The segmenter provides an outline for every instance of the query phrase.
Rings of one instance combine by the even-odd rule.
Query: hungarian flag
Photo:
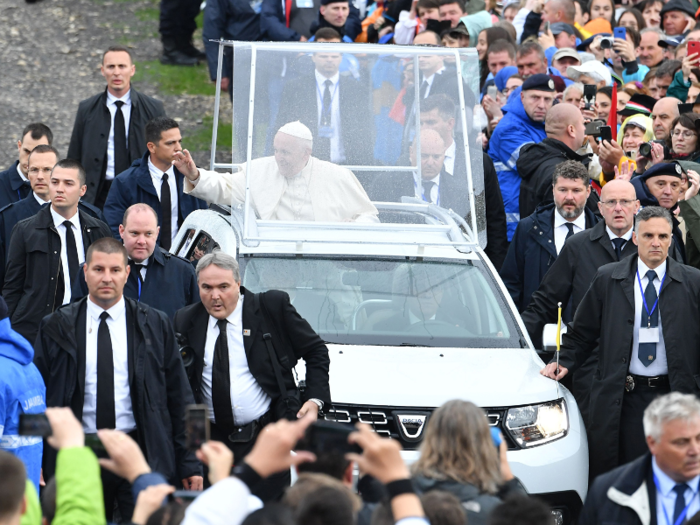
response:
[[[617,140],[617,86],[615,81],[613,81],[612,86],[612,92],[610,112],[608,118],[607,125],[610,126],[613,140]]]

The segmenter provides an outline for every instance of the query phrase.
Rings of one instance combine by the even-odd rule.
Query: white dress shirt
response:
[[[126,308],[123,296],[116,304],[107,310],[109,316],[106,321],[110,334],[113,353],[115,413],[116,429],[125,432],[132,432],[136,427],[131,400],[129,381],[128,358],[128,341],[126,321]],[[97,373],[97,347],[100,316],[105,310],[88,298],[86,316],[86,344],[85,389],[83,409],[83,428],[86,433],[96,433]]]
[[[445,154],[443,165],[445,172],[451,175],[454,175],[454,169],[456,150],[456,144],[454,140],[453,140],[451,145],[446,149]]]
[[[139,263],[135,263],[142,265],[142,266],[140,270],[141,276],[141,281],[145,281],[146,276],[147,272],[147,268],[149,259],[145,259],[145,260]],[[129,257],[129,261],[130,261],[134,260]]]
[[[70,302],[71,298],[71,287],[70,276],[66,246],[66,228],[63,224],[66,219],[60,215],[51,207],[50,211],[53,219],[54,225],[61,239],[61,260],[64,278],[64,296],[62,304],[66,304]],[[77,250],[78,262],[81,266],[85,260],[85,253],[79,216],[77,210],[75,214],[71,219],[67,219],[73,224],[73,232]]]
[[[655,458],[652,458],[652,468],[658,483],[656,490],[656,501],[657,525],[673,525],[674,510],[676,499],[676,494],[673,490],[677,483],[659,468]],[[700,500],[698,496],[698,491],[700,480],[700,476],[698,476],[687,482],[688,487],[684,492],[685,505],[690,504],[684,523],[685,523],[700,510]]]
[[[615,248],[614,243],[612,243],[613,240],[618,238],[618,236],[606,225],[606,231],[609,237],[613,246],[613,250]],[[633,227],[630,228],[626,233],[619,237],[626,240],[628,242],[630,242],[632,237],[633,231]],[[622,247],[623,250],[626,245],[626,242]]]
[[[555,207],[554,220],[554,240],[557,254],[559,254],[564,245],[567,236],[569,232],[569,230],[566,224],[571,222],[574,226],[574,234],[578,233],[581,231],[585,230],[586,222],[585,213],[581,213],[581,215],[573,221],[569,221],[562,216]]]
[[[638,357],[639,335],[643,305],[642,295],[648,283],[646,274],[649,269],[638,256],[638,270],[642,288],[640,289],[639,282],[635,274],[634,279],[635,315],[634,323],[632,355],[631,354],[629,372],[635,375],[653,377],[668,374],[668,367],[662,327],[662,314],[660,306],[660,300],[657,306],[658,314],[659,341],[656,345],[656,356],[653,362],[648,366],[644,366]],[[666,272],[667,263],[665,260],[660,266],[654,269],[657,275],[654,284],[658,296],[661,284]],[[650,312],[653,307],[650,303],[648,306]]]
[[[51,202],[49,201],[45,201],[39,197],[36,193],[32,192],[32,194],[36,201],[42,206],[48,202]]]
[[[256,381],[249,368],[243,341],[242,311],[244,299],[244,295],[240,295],[236,308],[227,319],[227,338],[229,353],[229,374],[231,386],[231,404],[233,408],[233,416],[235,425],[240,426],[247,424],[259,418],[269,410],[271,400]],[[208,407],[211,421],[215,423],[215,418],[212,399],[212,371],[216,341],[219,335],[218,320],[210,315],[208,322],[201,387],[203,396]]]
[[[111,125],[108,139],[107,158],[106,179],[112,179],[119,173],[115,174],[114,139],[114,121],[117,108],[115,102],[119,100],[125,103],[121,108],[124,120],[127,145],[127,151],[128,149],[129,128],[131,107],[130,90],[122,98],[117,98],[108,91],[107,94],[107,107],[110,112],[111,118]]]
[[[16,167],[16,169],[19,175],[23,181],[28,182],[28,179],[21,170],[19,162]]]
[[[171,233],[172,240],[174,240],[178,232],[179,205],[178,198],[179,197],[174,172],[172,164],[169,169],[164,173],[168,173],[168,186],[170,187],[171,199]],[[162,180],[164,172],[162,171],[153,164],[149,155],[148,164],[149,172],[159,200],[161,199],[161,192]]]
[[[329,88],[331,96],[331,126],[333,133],[330,139],[330,149],[331,162],[338,163],[346,161],[344,148],[341,138],[341,124],[339,102],[339,72],[329,78],[325,77],[315,70],[318,121],[320,127],[320,122],[323,106],[323,96],[325,92],[325,81],[330,80],[332,84]]]

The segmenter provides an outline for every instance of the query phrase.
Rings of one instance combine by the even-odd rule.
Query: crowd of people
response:
[[[233,79],[233,57],[227,53],[220,85],[234,98],[234,153],[254,149],[254,159],[226,174],[198,168],[183,145],[188,141],[161,101],[136,91],[130,82],[136,70],[129,49],[113,45],[101,57],[106,90],[80,103],[65,158],[53,145],[54,135],[45,123],[29,123],[17,137],[18,159],[0,178],[0,523],[271,524],[553,524],[547,505],[530,496],[509,468],[506,441],[491,432],[485,412],[466,400],[453,400],[431,412],[416,462],[409,470],[402,460],[399,444],[360,426],[347,437],[355,452],[303,450],[308,428],[332,408],[329,349],[283,291],[246,291],[236,259],[211,243],[177,236],[187,217],[214,204],[245,203],[247,193],[253,212],[262,220],[385,223],[382,201],[429,203],[453,210],[470,225],[472,180],[477,180],[485,214],[486,254],[501,277],[535,347],[542,348],[542,328],[561,317],[568,326],[558,356],[540,372],[572,389],[588,433],[591,484],[578,523],[675,524],[698,522],[700,469],[700,200],[700,36],[695,0],[647,0],[618,4],[611,0],[395,0],[376,2],[337,0],[208,0],[204,15],[204,54],[192,45],[193,2],[162,0],[163,63],[186,66],[207,60],[212,79],[217,77],[217,40],[344,43],[347,53],[308,50],[269,64],[256,92],[265,124],[248,145],[247,93]],[[427,52],[416,59],[368,60],[354,43],[398,44],[437,48],[475,48],[477,77],[467,79],[451,54]],[[211,440],[195,444],[185,414],[193,403],[206,406]],[[44,415],[50,432],[28,432],[21,416]],[[305,362],[305,386],[299,389],[292,370],[300,359]]]

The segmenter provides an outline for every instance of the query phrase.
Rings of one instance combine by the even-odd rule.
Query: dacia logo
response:
[[[406,438],[414,440],[420,437],[425,426],[427,415],[407,415],[398,415],[399,426],[403,434]]]

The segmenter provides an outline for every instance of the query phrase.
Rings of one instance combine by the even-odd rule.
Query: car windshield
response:
[[[478,261],[406,260],[354,258],[241,257],[242,284],[254,293],[277,288],[288,293],[293,305],[323,339],[330,343],[384,346],[481,347],[520,347],[517,330],[502,298]]]

